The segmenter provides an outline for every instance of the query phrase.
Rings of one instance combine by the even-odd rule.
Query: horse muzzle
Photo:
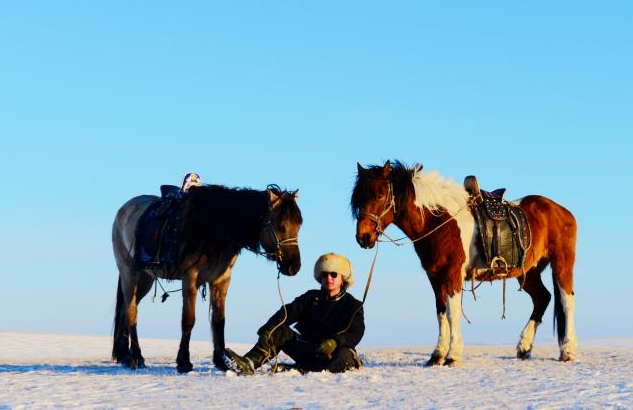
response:
[[[301,265],[300,254],[290,256],[286,254],[282,260],[278,262],[279,271],[283,274],[287,276],[294,276],[300,271]]]
[[[362,233],[364,234],[357,234],[356,237],[357,242],[362,248],[366,249],[370,249],[374,247],[375,245],[376,240],[371,234],[367,233]]]

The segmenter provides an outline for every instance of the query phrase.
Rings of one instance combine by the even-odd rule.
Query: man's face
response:
[[[335,293],[339,293],[343,283],[342,276],[334,272],[322,272],[321,277],[321,282],[323,286],[328,292]]]

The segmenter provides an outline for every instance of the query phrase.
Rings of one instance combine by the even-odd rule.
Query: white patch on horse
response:
[[[415,205],[421,209],[425,208],[434,214],[439,214],[445,210],[454,218],[460,231],[460,237],[465,259],[463,264],[460,268],[461,272],[460,288],[463,289],[463,282],[466,275],[467,268],[471,266],[477,257],[477,252],[475,240],[475,219],[467,208],[469,195],[463,186],[442,176],[436,172],[431,172],[416,172],[412,179],[415,192]],[[463,339],[461,333],[461,291],[448,298],[447,303],[448,322],[450,334],[448,358],[454,361],[460,361],[463,349]],[[443,339],[441,323],[437,351]]]
[[[578,344],[575,331],[574,317],[575,313],[575,296],[572,294],[567,294],[563,288],[557,284],[561,297],[561,303],[563,311],[565,315],[565,330],[563,342],[561,348],[561,359],[566,360],[575,360],[577,356],[577,350]]]
[[[435,213],[441,212],[441,208],[447,211],[453,216],[467,207],[469,196],[463,186],[458,184],[451,179],[445,178],[435,171],[430,172],[417,172],[413,175],[412,180],[415,192],[415,205],[421,209],[426,208]]]
[[[452,296],[447,297],[447,315],[451,333],[450,340],[449,351],[446,358],[456,362],[462,361],[461,359],[463,348],[463,342],[460,325],[461,317],[461,298],[462,292],[457,292]]]
[[[437,344],[435,349],[432,356],[440,357],[443,362],[443,359],[446,355],[449,350],[449,346],[450,332],[449,324],[446,313],[438,313],[437,318],[439,327],[439,331]]]
[[[538,325],[540,324],[531,318],[527,323],[520,336],[520,340],[517,346],[517,351],[520,353],[528,353],[528,358],[533,347],[533,343]]]

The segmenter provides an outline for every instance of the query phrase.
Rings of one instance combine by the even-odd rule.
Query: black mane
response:
[[[247,188],[230,188],[220,185],[205,185],[200,187],[192,187],[185,200],[187,202],[181,239],[184,243],[183,256],[195,252],[200,252],[204,254],[213,254],[219,251],[238,251],[244,247],[257,253],[260,249],[260,232],[266,220],[269,207],[269,196],[266,190],[260,191]],[[280,220],[288,220],[292,223],[301,223],[302,219],[300,211],[291,194],[276,187],[270,189],[280,196],[282,202],[279,206]]]
[[[361,211],[361,207],[369,201],[376,199],[372,190],[371,185],[374,180],[381,177],[383,166],[379,165],[370,165],[364,171],[357,174],[356,181],[354,186],[350,203],[353,218],[357,220]],[[405,209],[410,195],[414,194],[412,179],[415,169],[408,166],[398,160],[396,160],[391,163],[391,170],[390,179],[393,186],[396,206],[396,210]]]

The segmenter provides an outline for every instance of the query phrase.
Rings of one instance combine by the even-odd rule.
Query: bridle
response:
[[[387,200],[384,205],[385,207],[379,215],[372,213],[364,211],[360,212],[357,219],[360,221],[360,219],[365,218],[369,219],[376,224],[376,231],[379,235],[384,233],[381,221],[382,217],[383,217],[392,209],[395,216],[396,212],[395,197],[393,189],[393,185],[391,181],[389,181],[388,185]]]
[[[275,250],[271,252],[262,252],[260,253],[270,259],[274,258],[277,264],[278,269],[280,269],[283,258],[283,246],[299,246],[298,237],[292,237],[280,240],[274,228],[272,220],[272,215],[270,215],[267,221],[264,225],[262,231],[267,232],[270,237],[274,239],[275,246]]]

